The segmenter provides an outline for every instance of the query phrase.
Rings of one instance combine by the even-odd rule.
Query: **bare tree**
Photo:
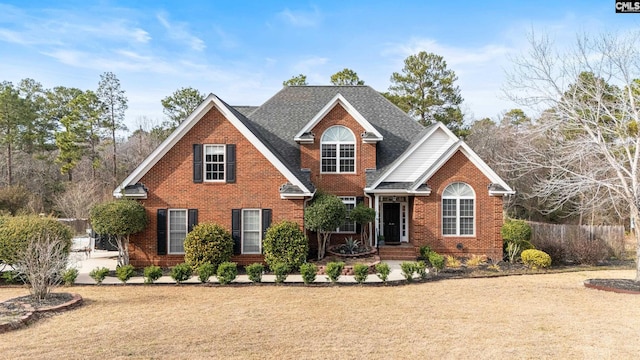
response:
[[[548,37],[529,36],[531,48],[528,54],[513,59],[515,69],[508,75],[507,94],[515,101],[526,106],[538,106],[540,110],[546,110],[546,116],[539,123],[528,139],[523,138],[521,142],[538,142],[536,147],[523,147],[523,151],[511,163],[523,170],[544,169],[549,173],[545,178],[538,178],[534,189],[535,193],[557,209],[571,201],[576,208],[593,207],[604,201],[622,212],[628,212],[633,224],[640,225],[640,108],[638,104],[640,96],[640,51],[637,32],[626,36],[606,34],[593,38],[585,36],[578,37],[574,47],[565,52],[558,52]],[[640,232],[636,227],[637,255],[640,256]],[[636,281],[640,281],[640,262],[637,262]]]
[[[89,214],[92,207],[101,201],[101,190],[99,184],[91,180],[85,180],[67,184],[65,191],[59,194],[54,197],[54,204],[57,210],[67,217],[77,219],[85,219],[89,218]]]
[[[17,271],[21,274],[25,275],[32,295],[37,302],[40,302],[48,296],[52,288],[60,284],[62,280],[60,275],[66,268],[69,251],[66,241],[53,235],[42,235],[40,238],[36,237],[29,241],[25,250],[19,255],[19,259],[15,266]]]

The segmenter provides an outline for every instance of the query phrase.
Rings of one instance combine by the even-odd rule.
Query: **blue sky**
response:
[[[401,71],[405,57],[423,50],[444,56],[449,68],[456,72],[464,101],[463,107],[469,118],[495,117],[516,105],[504,99],[502,92],[504,72],[510,68],[509,57],[527,50],[526,37],[529,31],[548,34],[561,46],[568,46],[578,33],[623,32],[640,28],[640,14],[615,14],[613,0],[585,1],[384,1],[228,1],[10,1],[0,2],[0,81],[16,82],[24,78],[34,78],[47,88],[62,86],[96,90],[100,74],[110,70],[118,76],[129,100],[126,122],[130,129],[138,128],[143,116],[157,124],[163,118],[160,100],[180,87],[193,87],[206,94],[213,93],[232,105],[259,105],[279,90],[284,80],[301,73],[306,74],[311,85],[328,85],[330,76],[344,68],[351,68],[369,85],[379,91],[387,91],[391,73]]]

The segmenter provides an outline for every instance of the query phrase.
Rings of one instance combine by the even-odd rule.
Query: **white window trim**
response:
[[[355,209],[357,199],[355,198],[357,197],[349,196],[339,196],[339,197],[345,206],[348,204],[352,204]],[[355,234],[357,233],[356,229],[357,225],[354,221],[354,231],[341,231],[339,226],[335,231],[334,233],[341,234]]]
[[[241,254],[262,254],[262,244],[263,240],[262,227],[262,209],[253,208],[241,209],[241,223],[240,221],[241,227]],[[244,214],[248,211],[258,211],[258,222],[259,246],[259,250],[256,252],[244,252],[244,244],[245,232],[244,225],[245,223],[244,218]]]
[[[477,204],[475,190],[469,184],[462,182],[455,182],[450,184],[444,189],[443,194],[449,186],[451,186],[456,183],[461,183],[469,187],[473,193],[473,196],[442,196],[441,203],[441,233],[443,237],[476,237],[477,219],[476,212]],[[467,199],[473,200],[473,234],[460,234],[460,221],[461,215],[460,208],[461,200],[469,200]],[[444,229],[444,199],[454,199],[456,207],[456,234],[445,234]]]
[[[176,254],[180,255],[185,253],[183,252],[172,252],[171,249],[170,237],[171,235],[171,212],[185,212],[185,227],[186,231],[185,234],[185,238],[189,231],[188,226],[189,222],[189,218],[188,209],[168,209],[167,214],[167,254],[171,255]]]
[[[323,141],[324,133],[321,137],[320,146],[320,174],[355,174],[357,171],[357,141],[355,141],[355,134],[348,127],[341,125],[335,125],[326,129],[325,133],[329,130],[335,127],[341,127],[347,129],[351,134],[354,139],[353,142],[339,141]],[[323,152],[323,145],[330,144],[336,145],[336,172],[322,171],[322,162],[324,158],[322,154]],[[354,171],[340,171],[340,149],[341,145],[354,145],[354,155],[353,159],[354,163]]]
[[[226,182],[226,169],[227,171],[226,165],[227,159],[226,148],[226,144],[203,144],[203,153],[202,157],[203,163],[203,181],[213,183],[222,183]],[[223,151],[223,159],[222,163],[223,167],[223,174],[222,179],[214,180],[207,180],[207,164],[220,164],[217,162],[206,162],[206,147],[222,147]]]

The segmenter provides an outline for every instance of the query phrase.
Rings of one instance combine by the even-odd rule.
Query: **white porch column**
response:
[[[375,230],[374,234],[375,238],[375,247],[378,247],[379,227],[380,229],[379,222],[380,224],[379,213],[380,213],[379,208],[379,195],[375,193],[375,199],[374,204],[375,202],[374,208],[376,216],[375,217]]]

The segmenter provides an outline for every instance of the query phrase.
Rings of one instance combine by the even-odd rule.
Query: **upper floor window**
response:
[[[225,145],[204,145],[204,157],[205,177],[205,181],[225,181]]]
[[[456,236],[469,236],[475,234],[474,220],[475,212],[474,206],[475,198],[475,194],[472,188],[467,184],[461,182],[457,182],[449,185],[444,191],[442,197],[442,227],[443,235]]]
[[[349,129],[343,126],[332,126],[324,132],[321,138],[321,173],[355,173],[355,136]]]

